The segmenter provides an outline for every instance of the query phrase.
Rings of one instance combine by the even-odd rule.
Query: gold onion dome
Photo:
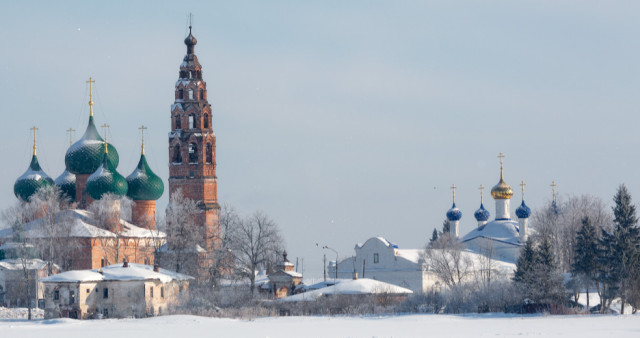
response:
[[[503,167],[502,158],[504,157],[501,152],[500,156],[500,162],[501,166],[500,171],[500,179],[498,183],[491,189],[491,194],[494,199],[511,199],[514,193],[513,192],[512,187],[507,184],[504,180],[503,175]]]

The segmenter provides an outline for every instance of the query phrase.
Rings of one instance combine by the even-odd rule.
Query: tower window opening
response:
[[[212,164],[212,159],[213,155],[212,146],[210,143],[208,143],[206,149],[206,163],[210,164],[211,162]]]
[[[184,95],[184,93],[183,89],[179,89],[178,92],[178,99],[183,99],[184,97],[183,93]]]
[[[180,150],[180,146],[179,145],[175,145],[177,146],[174,146],[174,153],[173,162],[176,163],[182,163],[182,158]]]
[[[194,93],[193,89],[189,89],[188,93],[190,101],[191,100],[195,99],[194,98]]]
[[[203,122],[203,127],[204,129],[208,129],[209,127],[209,115],[205,113],[204,115]]]
[[[181,118],[178,114],[178,116],[176,116],[175,121],[175,129],[181,129]]]
[[[194,114],[190,114],[189,117],[189,127],[190,129],[194,129],[196,128],[195,121],[195,116]]]
[[[189,162],[192,163],[196,163],[198,162],[197,147],[195,143],[190,143],[189,146]]]
[[[187,76],[187,72],[185,71],[180,71],[180,78],[186,78]]]
[[[205,99],[204,94],[204,89],[201,88],[199,91],[199,98],[200,100],[204,100]]]

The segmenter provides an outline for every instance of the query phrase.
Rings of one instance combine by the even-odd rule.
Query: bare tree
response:
[[[425,250],[424,255],[425,262],[429,265],[431,269],[448,287],[453,288],[461,285],[465,279],[473,272],[474,268],[473,263],[469,257],[463,255],[464,246],[448,233],[443,233],[438,239],[430,243]]]
[[[233,250],[233,239],[237,236],[235,232],[239,229],[241,222],[240,218],[234,207],[227,204],[221,204],[219,223],[220,225],[220,238],[216,240],[219,244],[214,250],[212,260],[212,264],[209,273],[211,283],[215,286],[224,277],[231,277],[234,265]]]
[[[266,268],[282,249],[284,245],[280,231],[276,223],[272,220],[264,213],[260,211],[256,211],[251,215],[240,221],[232,236],[232,244],[231,246],[234,258],[234,267],[237,275],[250,279],[250,288],[252,295],[255,288],[255,272],[260,268]]]

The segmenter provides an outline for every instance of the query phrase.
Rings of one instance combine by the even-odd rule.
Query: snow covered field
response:
[[[509,316],[498,314],[483,315],[455,316],[447,315],[410,315],[367,317],[280,317],[245,320],[220,319],[191,316],[167,316],[145,319],[76,321],[68,319],[28,322],[21,320],[0,320],[0,337],[63,337],[67,338],[132,337],[323,337],[478,337],[499,336],[503,337],[522,336],[571,337],[640,337],[640,315],[574,316]]]

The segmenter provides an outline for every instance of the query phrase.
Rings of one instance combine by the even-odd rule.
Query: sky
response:
[[[312,277],[322,274],[322,254],[333,260],[336,254],[321,249],[326,245],[338,251],[340,257],[353,256],[355,244],[380,235],[402,248],[422,248],[453,203],[450,185],[456,184],[456,203],[463,213],[460,231],[463,235],[477,226],[473,213],[480,205],[480,184],[485,185],[485,205],[494,217],[496,208],[488,190],[499,181],[499,153],[504,152],[504,178],[514,189],[512,212],[522,199],[519,182],[526,181],[525,201],[534,211],[550,201],[552,180],[560,197],[590,193],[609,204],[619,184],[625,183],[634,197],[640,197],[639,157],[640,57],[640,3],[625,1],[353,1],[231,1],[178,3],[174,1],[63,1],[3,1],[0,16],[0,95],[2,106],[0,209],[14,205],[13,183],[28,167],[32,150],[31,126],[37,125],[38,157],[44,170],[55,179],[64,169],[64,155],[69,143],[68,128],[75,128],[74,141],[83,135],[88,119],[88,77],[95,79],[95,124],[109,123],[108,139],[120,152],[119,172],[126,176],[134,170],[140,155],[140,125],[146,125],[146,154],[151,168],[168,183],[168,136],[175,81],[184,55],[189,13],[193,13],[193,34],[198,40],[195,51],[203,68],[217,141],[219,201],[233,206],[244,215],[261,209],[280,225],[290,258],[301,260],[299,268]],[[166,192],[157,205],[163,211],[169,199]]]

